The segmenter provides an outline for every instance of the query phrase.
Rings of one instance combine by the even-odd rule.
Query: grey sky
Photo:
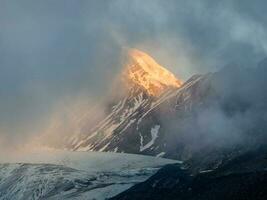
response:
[[[109,83],[120,70],[123,49],[129,47],[138,48],[151,54],[158,62],[172,71],[179,77],[186,79],[196,73],[203,73],[216,70],[229,63],[235,63],[245,66],[252,66],[260,60],[265,57],[267,49],[267,32],[266,1],[251,1],[247,0],[225,1],[188,1],[168,0],[164,1],[156,0],[123,0],[119,1],[91,0],[84,1],[62,0],[28,1],[0,0],[0,135],[21,135],[38,129],[58,104],[81,95],[96,98],[100,97],[108,89]]]

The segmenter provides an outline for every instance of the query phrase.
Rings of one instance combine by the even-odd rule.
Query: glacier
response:
[[[42,150],[24,154],[4,156],[0,154],[0,200],[32,200],[47,199],[51,200],[56,199],[72,199],[103,200],[116,195],[126,190],[137,183],[144,181],[152,175],[162,166],[168,164],[178,162],[173,160],[153,157],[120,153],[88,152],[75,152],[60,150]]]

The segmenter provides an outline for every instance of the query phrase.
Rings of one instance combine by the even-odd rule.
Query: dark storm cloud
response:
[[[38,1],[13,1],[1,0],[0,5],[0,127],[1,134],[14,134],[18,135],[35,130],[39,127],[57,104],[81,95],[91,98],[100,97],[108,89],[109,83],[121,68],[121,53],[124,48],[133,47],[146,51],[181,78],[186,79],[193,74],[216,70],[220,67],[229,63],[236,63],[251,66],[266,55],[267,48],[265,6],[265,1],[177,1],[173,0],[163,1],[142,0],[130,1]]]

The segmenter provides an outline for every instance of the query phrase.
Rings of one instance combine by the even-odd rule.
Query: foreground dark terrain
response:
[[[191,175],[190,170],[181,169],[181,165],[171,164],[173,165],[167,165],[146,181],[136,185],[123,193],[111,199],[116,200],[132,200],[136,199],[171,200],[175,199],[178,200],[225,200],[223,199],[232,200],[263,200],[267,198],[267,173],[266,169],[267,163],[267,152],[260,149],[259,151],[247,153],[233,160],[227,161],[215,170],[208,171],[203,171],[195,175]]]

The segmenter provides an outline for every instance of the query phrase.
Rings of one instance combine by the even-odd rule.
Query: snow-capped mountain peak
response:
[[[152,57],[145,53],[139,50],[135,49],[131,49],[128,54],[129,56],[128,63],[126,64],[126,68],[124,72],[124,77],[129,85],[131,86],[133,85],[138,86],[145,90],[149,95],[154,96],[158,96],[163,93],[166,89],[171,87],[174,88],[178,88],[182,85],[182,81],[176,78],[173,74],[163,67],[156,62]]]
[[[156,121],[150,122],[147,132],[143,132],[143,119],[150,117],[158,105],[175,96],[176,92],[182,85],[182,81],[178,79],[170,72],[159,64],[149,55],[137,49],[130,49],[128,52],[128,58],[120,78],[120,82],[117,82],[116,88],[108,99],[108,110],[104,118],[100,120],[92,127],[88,129],[80,128],[83,131],[73,135],[68,141],[67,148],[72,150],[87,151],[104,151],[123,152],[142,153],[149,150],[160,137],[160,124]],[[157,154],[164,155],[164,153],[157,151]]]
[[[159,64],[151,57],[145,53],[135,49],[131,49],[128,54],[128,59],[118,83],[110,96],[106,98],[107,105],[104,105],[105,113],[103,117],[92,124],[91,118],[87,118],[81,127],[71,135],[64,138],[63,146],[68,149],[78,151],[103,151],[118,152],[133,153],[149,155],[155,155],[161,157],[167,155],[168,142],[165,141],[166,132],[166,128],[161,118],[171,119],[175,114],[177,108],[177,96],[180,99],[185,99],[194,93],[191,85],[198,85],[202,76],[197,77],[190,80],[185,83],[178,79],[170,72]],[[91,113],[86,116],[93,116],[98,113]],[[184,106],[188,108],[188,103]],[[59,132],[56,130],[53,132]]]

